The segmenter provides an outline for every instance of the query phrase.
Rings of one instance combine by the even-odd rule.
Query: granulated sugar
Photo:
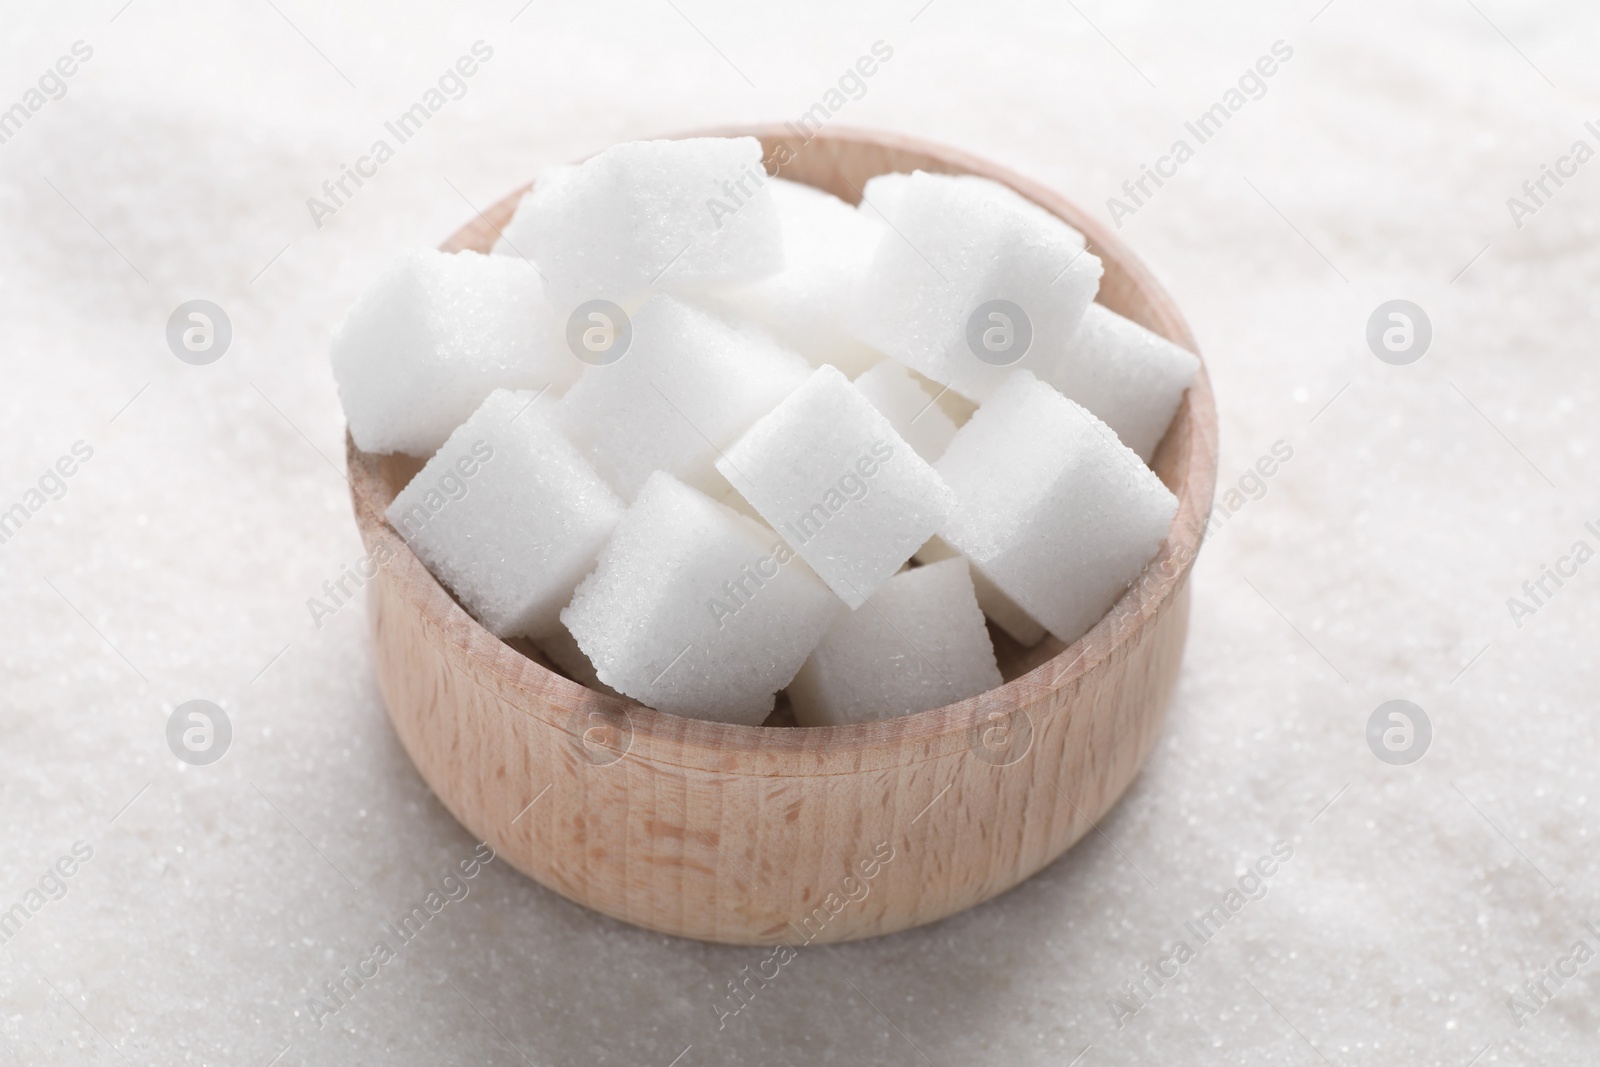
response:
[[[5,16],[6,107],[82,38],[95,55],[0,148],[0,320],[4,320],[0,508],[12,505],[81,438],[94,456],[1,547],[0,911],[23,901],[80,841],[94,850],[0,950],[0,1064],[273,1064],[914,1065],[1363,1067],[1580,1067],[1594,1060],[1598,960],[1585,964],[1520,1028],[1506,1006],[1599,924],[1596,570],[1590,562],[1518,628],[1505,604],[1599,519],[1593,295],[1600,283],[1595,161],[1516,228],[1505,202],[1582,137],[1600,94],[1600,11],[1569,4],[1044,5],[1031,9],[817,3],[792,12],[721,3],[564,6],[196,5],[22,5]],[[630,139],[739,121],[793,122],[879,37],[895,50],[858,100],[843,92],[829,123],[915,133],[1003,163],[1107,216],[1105,202],[1186,137],[1196,154],[1116,231],[1175,297],[1198,337],[1220,416],[1219,491],[1235,487],[1281,439],[1294,454],[1207,542],[1194,571],[1187,652],[1163,733],[1127,795],[1068,854],[1007,894],[935,925],[872,941],[808,948],[722,1029],[712,1006],[769,952],[669,938],[592,914],[493,861],[319,1028],[307,1006],[479,846],[421,781],[387,719],[370,664],[368,611],[359,595],[314,622],[305,603],[363,558],[342,470],[345,425],[326,354],[338,318],[401,249],[434,244],[543,169]],[[175,307],[197,297],[224,306],[236,331],[229,353],[207,368],[179,363],[162,334]],[[162,733],[176,704],[216,700],[235,727],[229,753],[206,768],[175,760]],[[1365,741],[1368,716],[1398,696],[1430,715],[1433,747],[1410,767],[1381,763]],[[1431,316],[1433,347],[1410,367],[1380,363],[1365,342],[1372,311],[1402,297]],[[482,37],[495,55],[404,145],[384,130]],[[1294,56],[1204,145],[1184,130],[1282,37]],[[382,136],[396,153],[317,229],[304,202]],[[1294,850],[1206,944],[1186,932],[1282,840]]]

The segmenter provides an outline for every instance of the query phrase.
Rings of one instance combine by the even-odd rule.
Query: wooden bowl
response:
[[[502,642],[467,614],[382,519],[385,508],[423,461],[412,457],[365,454],[346,442],[356,516],[366,548],[381,565],[369,588],[376,675],[396,731],[423,777],[455,816],[518,870],[575,902],[653,930],[700,939],[745,944],[832,942],[880,935],[946,917],[1011,888],[1060,856],[1102,817],[1134,778],[1158,734],[1182,659],[1188,612],[1187,578],[1209,513],[1215,478],[1216,432],[1212,394],[1203,367],[1154,457],[1154,469],[1179,500],[1178,514],[1157,558],[1101,622],[1070,647],[1050,638],[1028,650],[994,632],[1005,685],[960,703],[886,721],[827,728],[746,727],[686,719],[586,688],[551,668],[528,644]],[[1096,218],[1048,189],[965,153],[889,134],[828,129],[804,143],[776,127],[717,131],[758,136],[783,176],[818,186],[854,203],[867,178],[891,171],[973,173],[1001,181],[1081,230],[1106,266],[1099,301],[1193,351],[1196,344],[1177,309],[1140,263]],[[525,190],[517,190],[453,236],[443,248],[488,250]]]

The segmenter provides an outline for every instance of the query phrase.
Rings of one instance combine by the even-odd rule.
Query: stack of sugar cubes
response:
[[[767,174],[756,139],[700,139],[628,143],[542,175],[488,254],[417,251],[403,256],[353,306],[332,343],[332,364],[356,447],[430,458],[388,507],[388,522],[466,610],[500,638],[525,638],[575,680],[673,714],[750,725],[767,722],[782,691],[801,727],[862,722],[945,706],[1002,685],[989,625],[1025,647],[1050,635],[1069,644],[1094,626],[1161,548],[1177,503],[1147,465],[1198,367],[1195,356],[1095,303],[1102,266],[1077,231],[1005,187],[980,178],[922,173],[881,175],[866,184],[860,206]]]

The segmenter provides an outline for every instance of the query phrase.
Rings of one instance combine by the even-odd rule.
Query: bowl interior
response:
[[[769,726],[793,725],[783,700],[766,726],[748,727],[689,720],[592,692],[569,678],[526,640],[497,641],[464,611],[382,521],[383,510],[426,462],[421,456],[365,454],[349,445],[358,519],[371,549],[375,538],[391,540],[392,565],[422,572],[415,579],[438,590],[453,609],[450,628],[472,630],[472,643],[509,684],[538,690],[545,701],[574,707],[608,703],[627,716],[632,732],[658,730],[691,747],[781,748],[806,734],[805,748],[861,745],[966,729],[980,707],[1016,705],[1041,689],[1066,686],[1136,634],[1140,623],[1175,594],[1197,552],[1214,489],[1215,417],[1204,363],[1152,460],[1152,469],[1179,499],[1179,510],[1157,557],[1102,622],[1070,646],[1048,635],[1034,647],[1023,647],[996,626],[989,625],[1005,686],[965,702],[877,723],[774,731]],[[696,135],[757,136],[762,142],[769,173],[816,186],[856,204],[866,181],[881,173],[915,171],[979,174],[1007,185],[1083,232],[1105,267],[1098,302],[1194,352],[1193,336],[1172,301],[1125,246],[1099,220],[1052,191],[983,160],[952,150],[878,132],[830,129],[803,141],[777,127],[710,130]],[[493,205],[441,246],[445,251],[489,251],[529,185]]]

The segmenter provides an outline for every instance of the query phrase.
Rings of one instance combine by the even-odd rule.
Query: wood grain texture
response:
[[[878,935],[939,919],[1008,890],[1058,857],[1106,813],[1133,779],[1157,737],[1180,667],[1188,617],[1187,579],[1213,499],[1216,455],[1215,411],[1203,366],[1153,460],[1157,473],[1179,498],[1179,510],[1159,556],[1099,624],[1070,647],[1050,638],[1030,650],[999,641],[1005,685],[955,705],[883,722],[809,729],[735,726],[680,718],[586,689],[549,668],[523,644],[497,640],[467,614],[382,519],[385,507],[420,465],[415,457],[366,455],[346,439],[354,507],[364,542],[381,566],[369,589],[376,674],[396,730],[423,777],[457,818],[519,870],[572,900],[628,922],[672,934],[731,943],[830,942]],[[864,181],[879,173],[918,169],[979,174],[1005,183],[1082,230],[1106,266],[1099,301],[1188,348],[1197,347],[1177,308],[1126,248],[1095,218],[1046,188],[964,153],[888,134],[829,129],[802,145],[780,130],[714,130],[759,136],[782,174],[856,201]],[[445,250],[489,249],[524,190],[516,191],[449,239]]]

